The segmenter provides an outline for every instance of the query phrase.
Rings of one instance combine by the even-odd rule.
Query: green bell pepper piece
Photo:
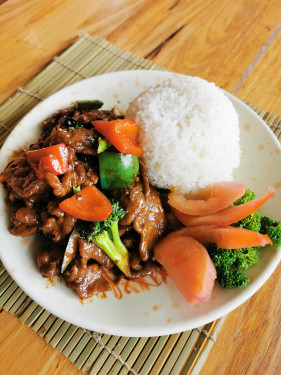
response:
[[[107,152],[102,152],[104,153],[99,154],[99,159],[100,181],[102,189],[106,190],[121,189],[125,188],[130,185],[134,183],[136,177],[139,172],[139,162],[137,157],[133,155],[127,154]]]

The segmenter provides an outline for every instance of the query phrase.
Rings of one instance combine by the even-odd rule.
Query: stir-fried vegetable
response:
[[[244,184],[233,182],[218,182],[204,189],[201,189],[194,194],[188,195],[186,196],[177,191],[173,191],[169,194],[168,199],[168,203],[179,211],[186,214],[191,215],[207,215],[212,214],[221,210],[229,206],[235,201],[243,196],[246,190],[246,186]]]
[[[110,142],[107,139],[99,137],[98,140],[98,148],[97,153],[99,154],[103,152],[112,146]]]
[[[154,253],[155,259],[165,267],[168,273],[177,286],[180,291],[188,302],[191,304],[198,303],[206,301],[210,298],[216,277],[216,270],[210,258],[206,249],[198,242],[194,239],[188,236],[182,235],[181,231],[176,231],[166,236],[155,246]]]
[[[66,173],[68,169],[68,165],[69,155],[68,150],[66,145],[64,143],[36,150],[29,151],[28,150],[26,154],[29,162],[34,170],[36,174],[39,179],[44,179],[44,172],[48,171],[56,175],[60,175]]]
[[[126,247],[122,242],[119,233],[118,222],[125,216],[126,212],[119,204],[118,202],[113,202],[112,207],[112,213],[104,222],[82,223],[81,228],[79,232],[81,237],[85,238],[88,242],[93,242],[105,252],[125,275],[128,276],[130,275],[129,259],[129,255],[128,251]]]
[[[265,195],[262,197],[240,205],[233,207],[227,208],[216,213],[210,215],[202,216],[197,216],[187,215],[182,213],[175,209],[173,209],[176,217],[186,226],[210,225],[224,227],[237,222],[245,218],[251,214],[259,209],[265,202],[275,194],[275,189],[269,188]]]
[[[73,194],[76,194],[81,191],[81,186],[79,185],[77,186],[73,186]]]
[[[268,235],[273,242],[275,248],[279,248],[281,245],[281,222],[279,221],[275,221],[267,217],[262,217],[261,220],[261,227],[260,232]]]
[[[84,110],[82,109],[89,110],[100,109],[103,105],[104,104],[102,101],[98,100],[82,100],[80,101],[75,101],[74,106],[75,109],[80,110]]]
[[[217,244],[211,243],[207,245],[207,249],[212,260],[213,261],[217,271],[217,281],[223,288],[228,289],[235,287],[243,287],[247,285],[250,280],[244,275],[243,270],[246,270],[259,260],[259,251],[260,247],[250,247],[234,249],[231,250],[223,248],[218,248]],[[258,232],[262,234],[267,234],[275,247],[281,244],[281,226],[280,222],[275,222],[276,226],[270,228],[273,230],[268,230],[273,222],[274,221],[266,217],[261,218],[260,214],[258,212],[254,212],[245,218],[236,223],[232,224],[232,226]],[[234,205],[242,205],[255,199],[255,193],[247,188],[245,195],[234,203]]]
[[[259,247],[249,248],[244,248],[232,250],[220,249],[214,244],[208,244],[207,249],[212,260],[216,268],[217,274],[217,281],[224,289],[228,289],[236,287],[244,287],[248,284],[249,280],[242,271],[247,269],[259,260]]]
[[[99,163],[100,181],[102,189],[122,189],[134,183],[136,177],[139,171],[139,162],[137,157],[133,155],[107,152],[104,152],[99,155]]]
[[[201,243],[204,244],[211,242],[212,243],[216,243],[219,248],[228,249],[235,249],[260,246],[263,247],[269,244],[273,245],[272,242],[268,235],[255,232],[254,231],[242,228],[228,227],[223,228],[219,227],[205,226],[196,226],[192,227],[188,227],[179,231],[184,235],[192,237]]]
[[[122,153],[134,155],[138,157],[142,155],[143,151],[138,142],[138,127],[134,120],[123,119],[118,119],[111,121],[93,121],[92,123],[96,130],[104,136],[118,151]]]
[[[5,181],[6,181],[6,177],[4,173],[0,175],[0,183],[1,183]]]
[[[59,206],[62,210],[75,217],[82,220],[89,221],[104,221],[111,215],[112,209],[111,205],[109,201],[105,195],[93,185],[90,185],[71,197],[61,202]]]
[[[62,274],[63,273],[74,257],[77,252],[78,248],[78,240],[80,237],[78,230],[75,228],[72,232],[69,238],[66,249],[65,251],[61,269]]]

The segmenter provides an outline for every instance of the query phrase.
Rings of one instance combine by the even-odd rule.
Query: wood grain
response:
[[[280,68],[281,58],[281,34],[279,25],[281,17],[280,1],[241,0],[235,1],[207,0],[168,0],[156,1],[134,0],[105,1],[81,0],[53,0],[49,2],[34,0],[8,0],[0,3],[1,83],[0,103],[4,101],[40,71],[57,55],[71,44],[83,30],[106,38],[117,45],[149,59],[173,71],[202,76],[231,92],[237,89],[237,96],[281,116],[281,98],[280,94],[281,80]],[[259,292],[228,316],[218,338],[200,375],[225,374],[253,375],[260,374],[273,375],[280,373],[281,298],[280,266]],[[0,315],[0,373],[9,375],[26,374],[73,374],[80,373],[73,365],[32,331],[3,311]],[[19,362],[10,358],[20,358]]]
[[[0,374],[13,375],[23,374],[34,375],[49,375],[70,374],[77,375],[82,373],[69,360],[53,348],[41,338],[30,328],[26,326],[17,319],[17,317],[11,315],[4,311],[0,315]]]

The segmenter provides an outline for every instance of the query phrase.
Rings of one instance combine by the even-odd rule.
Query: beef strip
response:
[[[42,275],[43,276],[51,279],[55,277],[60,275],[60,270],[64,252],[63,247],[58,246],[60,245],[52,244],[48,243],[49,247],[44,250],[37,255],[37,265]]]
[[[79,251],[81,258],[81,265],[86,266],[88,261],[90,260],[94,260],[101,265],[109,269],[113,268],[114,264],[112,260],[105,254],[105,252],[92,242],[88,242],[81,238],[78,241]]]
[[[39,225],[40,219],[38,214],[35,210],[35,209],[28,207],[23,207],[19,209],[18,209],[15,214],[13,214],[11,218],[12,226],[10,229],[10,233],[15,236],[19,236],[23,237],[31,235],[39,231]]]
[[[48,140],[49,145],[55,145],[61,143],[63,143],[75,150],[75,152],[91,155],[97,155],[98,141],[99,136],[97,132],[94,128],[90,129],[81,128],[70,131],[66,129],[58,127],[54,128]]]
[[[52,201],[47,204],[47,206],[41,211],[42,229],[43,233],[54,241],[57,242],[61,241],[64,238],[72,231],[77,220],[76,218],[66,213],[59,208],[59,203],[56,201]]]
[[[146,167],[141,162],[141,175],[142,179],[137,181],[131,186],[118,192],[114,192],[115,197],[119,199],[121,205],[127,212],[124,218],[120,221],[120,225],[125,226],[132,225],[136,232],[139,233],[141,238],[139,246],[140,260],[145,262],[149,259],[151,251],[155,243],[164,231],[167,223],[166,216],[162,204],[156,189],[149,184],[146,171]]]
[[[138,270],[131,270],[131,274],[129,277],[125,277],[131,280],[136,280],[140,278],[145,277],[154,273],[156,270],[163,269],[159,264],[154,261],[148,261],[141,264],[141,268]],[[121,283],[125,278],[123,274],[121,276],[119,275],[117,282],[117,283]]]
[[[10,198],[11,202],[17,199],[23,200],[33,198],[35,196],[40,200],[44,200],[45,193],[46,195],[50,189],[48,185],[45,180],[41,180],[37,178],[33,170],[29,164],[27,159],[26,154],[24,154],[10,163],[4,172],[8,188],[12,194]]]
[[[67,287],[75,290],[78,296],[83,299],[88,298],[98,293],[105,292],[111,290],[111,287],[107,280],[103,277],[102,272],[102,268],[97,264],[93,264],[85,266],[81,265],[80,259],[77,258],[71,268],[64,273],[65,278]]]

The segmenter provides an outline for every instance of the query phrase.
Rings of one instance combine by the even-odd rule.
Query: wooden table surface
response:
[[[79,32],[84,31],[104,37],[118,46],[133,52],[173,71],[198,76],[214,82],[219,86],[241,98],[273,113],[281,116],[281,13],[280,0],[263,1],[259,0],[157,0],[109,0],[105,1],[93,0],[0,0],[0,34],[1,56],[0,61],[1,83],[0,102],[2,103],[15,93],[18,87],[23,85],[43,69],[54,57],[72,44],[77,38]],[[281,374],[280,354],[281,350],[281,295],[280,266],[263,287],[248,301],[228,315],[200,375],[221,374],[267,374]],[[29,328],[3,310],[0,316],[0,374],[12,375],[75,374],[81,374],[71,363]]]

